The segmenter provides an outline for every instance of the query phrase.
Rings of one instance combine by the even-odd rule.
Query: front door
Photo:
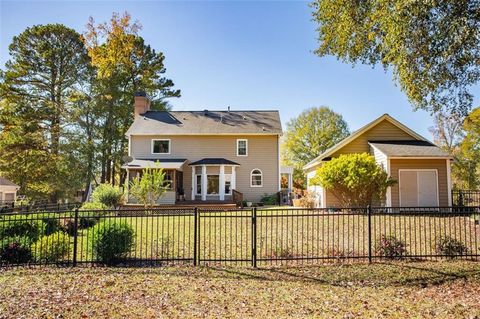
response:
[[[439,205],[438,198],[438,185],[437,170],[399,170],[399,188],[400,206],[405,207],[436,207]]]

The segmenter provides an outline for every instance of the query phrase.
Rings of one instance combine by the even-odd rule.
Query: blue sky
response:
[[[140,33],[152,47],[166,54],[167,76],[175,81],[176,87],[182,90],[182,98],[171,100],[174,110],[225,109],[229,106],[233,109],[279,109],[284,124],[305,109],[314,106],[326,105],[344,116],[352,130],[356,129],[384,113],[388,113],[426,137],[431,138],[428,128],[432,125],[430,114],[422,111],[414,112],[404,95],[393,82],[391,76],[380,67],[373,69],[369,66],[344,64],[331,57],[320,58],[311,53],[317,46],[315,28],[307,2],[297,1],[286,2],[260,1],[161,2],[153,1],[0,1],[0,61],[2,68],[8,57],[8,46],[14,36],[33,24],[62,23],[82,33],[89,16],[93,16],[98,23],[108,20],[113,12],[128,12],[143,25]]]

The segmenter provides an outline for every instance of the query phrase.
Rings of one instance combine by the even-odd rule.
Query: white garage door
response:
[[[425,207],[438,206],[438,185],[437,170],[400,170],[399,173],[400,206],[405,207]]]

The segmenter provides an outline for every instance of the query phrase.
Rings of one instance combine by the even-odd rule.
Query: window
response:
[[[163,185],[169,189],[173,189],[173,171],[171,170],[164,170],[165,175],[164,180],[165,184]]]
[[[238,139],[237,142],[237,156],[248,156],[248,140],[244,139]]]
[[[253,169],[251,173],[251,187],[262,187],[263,185],[263,181],[262,172],[258,169]]]
[[[226,174],[225,177],[225,194],[227,195],[231,195],[231,174]]]
[[[215,195],[219,194],[219,175],[207,175],[207,194],[210,195]]]
[[[151,149],[152,154],[170,154],[170,140],[152,140],[152,151]]]
[[[197,195],[201,195],[202,191],[202,175],[196,175],[196,193]]]

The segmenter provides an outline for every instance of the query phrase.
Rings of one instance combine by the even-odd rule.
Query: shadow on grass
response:
[[[24,268],[0,271],[0,275],[15,276],[22,276],[57,275],[60,271],[60,275],[76,275],[83,274],[99,276],[113,274],[128,276],[132,275],[151,276],[162,276],[189,277],[193,280],[197,278],[211,280],[219,279],[236,281],[240,285],[242,280],[256,281],[306,283],[315,285],[340,287],[361,286],[373,286],[378,287],[399,286],[422,287],[437,285],[458,281],[471,281],[480,282],[480,263],[465,261],[450,261],[446,262],[379,262],[371,264],[347,264],[308,266],[259,268],[207,266],[194,267],[186,266],[128,268],[120,267],[78,267],[74,268],[62,267],[42,267]]]
[[[461,280],[465,281],[469,280],[480,281],[480,263],[444,262],[420,263],[405,263],[383,262],[370,265],[362,264],[356,265],[293,267],[247,269],[210,267],[213,276],[230,277],[237,277],[241,279],[300,282],[342,287],[351,286],[412,286],[423,287],[431,285],[438,285]]]

